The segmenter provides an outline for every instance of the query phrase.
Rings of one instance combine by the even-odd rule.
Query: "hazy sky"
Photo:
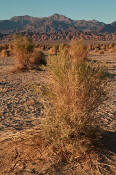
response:
[[[41,17],[49,16],[55,13],[58,13],[66,16],[72,19],[81,19],[90,20],[94,19],[107,23],[111,23],[112,21],[116,21],[116,0],[0,0],[0,19],[8,19],[14,16],[18,16],[27,15]]]

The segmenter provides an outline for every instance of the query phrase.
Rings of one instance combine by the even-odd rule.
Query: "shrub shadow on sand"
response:
[[[102,142],[104,146],[107,150],[112,152],[116,154],[116,132],[105,131],[104,136]]]

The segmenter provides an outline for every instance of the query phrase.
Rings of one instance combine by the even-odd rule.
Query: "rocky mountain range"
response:
[[[105,24],[105,23],[94,20],[88,20],[90,21],[82,20],[73,20],[69,18],[59,14],[53,14],[52,16],[40,18],[38,17],[32,17],[27,15],[23,16],[15,16],[8,20],[0,20],[0,33],[5,34],[20,32],[25,32],[29,31],[43,33],[47,33],[64,32],[74,32],[79,31],[84,32],[103,33],[109,34],[112,33],[116,33],[116,22],[114,22],[110,24]]]

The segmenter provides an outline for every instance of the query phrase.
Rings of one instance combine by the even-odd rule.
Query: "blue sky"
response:
[[[116,0],[0,0],[0,20],[3,19],[8,19],[14,16],[18,16],[27,15],[41,17],[49,16],[55,13],[63,14],[64,15],[72,19],[81,19],[90,20],[95,19],[106,23],[110,23],[114,21],[116,21]]]

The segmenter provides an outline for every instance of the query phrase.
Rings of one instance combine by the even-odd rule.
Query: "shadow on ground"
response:
[[[102,143],[103,143],[104,146],[107,150],[112,152],[116,154],[116,132],[105,131]]]

